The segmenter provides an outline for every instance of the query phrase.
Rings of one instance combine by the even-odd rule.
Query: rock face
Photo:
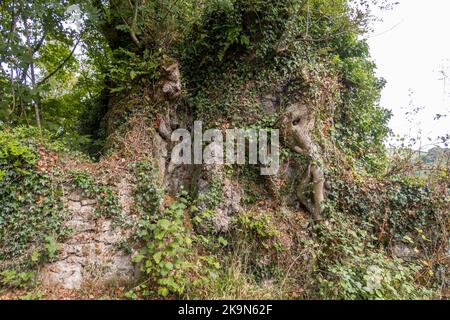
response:
[[[44,286],[56,286],[68,289],[80,289],[84,284],[93,283],[103,285],[109,283],[120,283],[132,281],[136,275],[135,269],[131,261],[131,256],[118,248],[118,244],[126,238],[126,232],[112,226],[112,220],[95,216],[96,199],[83,199],[79,193],[71,193],[66,200],[66,205],[72,216],[67,220],[67,225],[72,231],[71,236],[63,243],[58,244],[58,254],[52,263],[47,264],[40,272],[40,280]],[[122,202],[127,202],[126,196],[122,194],[120,198]]]
[[[418,251],[413,249],[402,243],[396,243],[392,248],[392,254],[397,257],[406,260],[413,260],[418,257]]]
[[[240,203],[244,193],[238,182],[232,180],[225,175],[223,166],[219,165],[204,165],[199,167],[195,175],[197,176],[194,180],[197,188],[196,192],[198,201],[197,205],[200,211],[200,212],[211,209],[215,214],[210,218],[215,232],[225,232],[229,230],[231,219],[234,216],[244,211]],[[223,195],[218,203],[213,203],[207,198],[214,197],[215,192]]]
[[[215,212],[215,215],[211,218],[216,232],[225,232],[229,230],[230,223],[231,217],[240,213],[244,210],[240,204],[243,195],[243,191],[240,186],[228,179],[224,179],[223,188],[223,196],[224,200],[218,207]]]

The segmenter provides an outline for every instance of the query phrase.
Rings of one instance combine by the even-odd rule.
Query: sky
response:
[[[380,12],[375,10],[372,12],[384,20],[374,24],[374,32],[370,35],[368,40],[372,57],[377,65],[377,74],[385,79],[387,83],[382,95],[380,105],[393,111],[393,117],[390,123],[390,127],[395,133],[400,135],[415,136],[420,135],[422,139],[421,145],[415,144],[416,148],[421,146],[427,149],[429,143],[428,136],[434,140],[438,137],[450,133],[450,0],[396,0],[400,3],[392,10]],[[421,109],[413,116],[406,116],[405,113],[416,108]],[[435,121],[436,114],[447,114],[448,116]],[[440,70],[444,70],[449,78],[445,80]]]

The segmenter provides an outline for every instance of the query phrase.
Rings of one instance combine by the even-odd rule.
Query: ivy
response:
[[[317,276],[319,287],[318,293],[319,297],[324,299],[371,300],[410,299],[423,299],[432,297],[433,291],[418,283],[417,278],[423,269],[419,264],[406,262],[398,258],[386,256],[385,251],[375,246],[373,236],[371,237],[367,231],[355,225],[352,218],[337,216],[333,214],[327,225],[317,227],[316,230],[321,247],[319,259],[321,268]]]
[[[62,239],[68,234],[68,229],[63,225],[68,214],[64,208],[62,196],[62,177],[56,174],[50,174],[37,169],[36,165],[38,157],[36,140],[33,136],[34,132],[19,128],[13,131],[5,130],[0,132],[1,149],[0,154],[0,170],[2,174],[0,181],[0,270],[11,269],[23,269],[32,268],[41,262],[54,258],[55,252],[54,241]]]
[[[151,163],[145,162],[139,162],[132,165],[135,171],[136,182],[135,195],[135,208],[139,215],[139,219],[135,228],[135,238],[141,245],[141,249],[133,258],[133,262],[138,263],[148,279],[127,293],[127,297],[136,298],[138,293],[143,296],[147,296],[153,293],[163,297],[170,295],[184,296],[195,287],[214,278],[214,270],[220,267],[214,257],[206,255],[198,255],[193,244],[198,241],[196,236],[185,225],[188,218],[185,213],[189,211],[190,202],[187,193],[183,192],[168,205],[163,206],[163,190],[157,182],[157,171]]]
[[[159,77],[158,68],[160,64],[159,61],[162,55],[162,51],[152,52],[146,50],[140,55],[130,51],[120,48],[112,52],[112,65],[109,71],[109,77],[114,86],[111,90],[111,93],[117,93],[125,90],[129,91],[137,84],[143,84],[147,81]]]
[[[84,171],[72,170],[69,174],[67,180],[71,181],[72,188],[76,190],[81,189],[83,196],[88,197],[96,198],[97,201],[94,213],[100,217],[113,218],[116,225],[117,224],[123,221],[122,211],[117,194],[108,184],[95,180],[88,171]]]

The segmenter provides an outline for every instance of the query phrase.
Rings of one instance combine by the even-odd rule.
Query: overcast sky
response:
[[[384,20],[375,24],[375,30],[369,39],[372,56],[378,67],[377,74],[387,80],[387,84],[382,93],[381,105],[392,110],[394,114],[390,126],[397,134],[417,134],[420,130],[422,137],[435,137],[449,133],[450,128],[450,0],[396,0],[400,2],[392,11],[378,13]],[[405,116],[410,100],[415,107],[425,108],[415,116],[412,124],[408,123]],[[434,121],[436,114],[445,114],[449,116],[438,121]],[[449,78],[445,82],[440,71],[444,68],[447,72]],[[410,91],[414,92],[410,98]]]

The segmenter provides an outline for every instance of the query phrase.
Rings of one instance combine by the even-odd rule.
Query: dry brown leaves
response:
[[[101,299],[103,300],[124,299],[124,295],[126,291],[125,287],[110,288],[91,285],[79,290],[71,290],[57,287],[49,288],[44,288],[38,287],[32,290],[17,289],[0,292],[0,300],[23,300],[25,296],[32,299],[49,300],[97,300]]]

